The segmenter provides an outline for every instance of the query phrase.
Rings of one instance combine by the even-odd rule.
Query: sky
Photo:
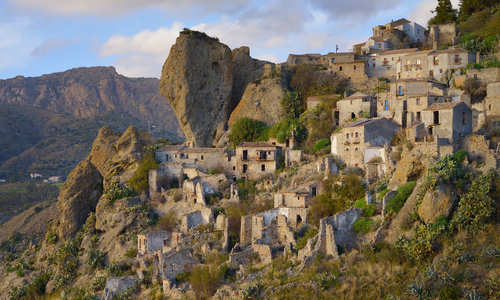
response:
[[[184,28],[203,31],[231,47],[250,46],[252,57],[275,62],[285,62],[289,53],[325,53],[335,51],[337,44],[340,51],[350,51],[353,44],[365,41],[371,34],[371,27],[404,17],[426,26],[428,20],[432,15],[431,10],[435,8],[438,0],[234,0],[0,0],[0,80],[17,76],[38,76],[78,67],[103,66],[114,66],[120,74],[132,77],[160,77],[162,66],[180,31]],[[456,7],[458,0],[451,0]]]

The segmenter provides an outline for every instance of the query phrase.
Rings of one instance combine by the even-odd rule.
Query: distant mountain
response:
[[[159,80],[154,78],[128,78],[119,74],[112,67],[74,68],[65,72],[27,78],[19,76],[15,78],[0,81],[0,178],[11,177],[22,177],[31,172],[38,172],[44,175],[66,175],[87,154],[99,128],[107,125],[116,130],[123,131],[131,124],[142,130],[148,130],[155,136],[178,141],[184,138],[174,113],[167,100],[159,94]]]

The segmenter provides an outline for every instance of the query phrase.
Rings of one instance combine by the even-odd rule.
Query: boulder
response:
[[[163,67],[160,85],[160,92],[169,102],[174,110],[188,142],[195,146],[211,146],[216,138],[217,132],[225,129],[230,112],[233,105],[231,95],[233,82],[232,67],[232,53],[229,47],[203,33],[189,30],[183,30],[170,50],[169,55]]]
[[[457,199],[455,191],[449,186],[440,186],[435,189],[427,191],[421,203],[418,208],[418,214],[423,221],[428,224],[430,223],[434,223],[438,217],[443,216],[448,217],[452,211]]]
[[[71,238],[80,228],[85,222],[89,214],[95,210],[98,201],[102,194],[102,177],[96,167],[88,160],[84,160],[78,164],[76,168],[70,173],[60,192],[57,207],[60,213],[59,224],[58,228],[59,236],[63,239]]]

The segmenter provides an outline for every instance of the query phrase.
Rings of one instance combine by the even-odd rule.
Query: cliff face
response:
[[[185,30],[181,33],[171,51],[163,67],[160,89],[162,94],[171,104],[175,112],[188,141],[195,146],[211,146],[217,143],[231,124],[239,117],[251,117],[269,123],[274,123],[279,117],[279,101],[283,93],[280,82],[266,81],[266,93],[259,84],[260,80],[265,76],[265,66],[273,67],[271,63],[251,58],[249,47],[241,47],[230,51],[228,47],[216,39],[208,37],[203,33]],[[245,102],[240,108],[238,103]]]
[[[31,172],[36,172],[46,176],[66,176],[88,153],[100,127],[107,125],[117,131],[121,132],[131,125],[145,131],[149,129],[154,136],[175,140],[183,139],[183,135],[170,104],[159,94],[159,80],[152,78],[128,78],[117,74],[114,68],[97,67],[93,68],[83,68],[31,78],[18,77],[6,80],[0,80],[0,152],[0,178],[8,178],[14,176],[24,178]]]
[[[217,40],[209,37],[204,34],[192,31],[183,31],[180,35],[171,49],[168,57],[163,67],[160,88],[161,93],[173,107],[188,142],[196,146],[212,146],[217,131],[225,126],[232,106],[231,95],[233,81],[232,70],[232,56],[230,48]]]
[[[69,114],[77,118],[90,118],[110,112],[117,114],[127,114],[135,117],[145,124],[156,125],[159,134],[182,135],[174,114],[170,106],[159,93],[159,80],[154,78],[128,78],[117,73],[113,67],[94,67],[90,68],[78,68],[59,73],[50,74],[39,77],[24,77],[20,76],[10,79],[0,81],[0,104],[10,104],[34,107],[56,113]]]

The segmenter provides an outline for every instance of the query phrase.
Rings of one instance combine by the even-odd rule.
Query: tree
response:
[[[267,130],[268,128],[265,123],[260,121],[248,118],[239,118],[232,127],[230,136],[229,137],[231,143],[234,147],[244,142],[251,142],[267,140]]]
[[[461,0],[460,3],[459,13],[459,17],[460,21],[464,21],[474,13],[482,10],[489,7],[493,7],[496,5],[500,4],[500,0]]]
[[[281,101],[281,105],[285,114],[286,119],[295,119],[299,118],[301,114],[305,111],[304,103],[302,99],[299,94],[300,93],[289,91],[283,96],[283,97]]]
[[[435,10],[432,12],[436,14],[429,22],[429,25],[436,25],[452,23],[456,21],[457,19],[457,12],[453,7],[450,0],[438,0],[438,4]]]

